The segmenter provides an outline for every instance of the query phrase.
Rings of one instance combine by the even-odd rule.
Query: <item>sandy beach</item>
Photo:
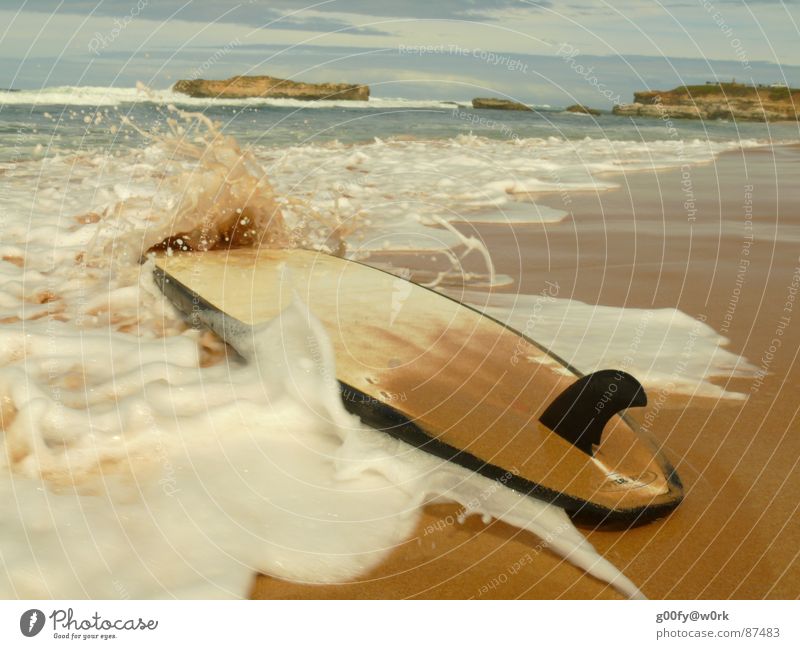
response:
[[[584,530],[592,544],[637,584],[649,598],[797,598],[800,594],[800,527],[797,523],[798,460],[800,453],[798,402],[792,389],[800,380],[797,359],[800,337],[797,291],[800,262],[800,188],[795,182],[800,168],[800,148],[793,145],[728,152],[711,164],[664,171],[607,176],[622,185],[618,190],[595,193],[554,193],[536,200],[572,214],[559,224],[479,226],[500,272],[515,278],[514,290],[534,294],[548,281],[559,283],[560,296],[593,304],[650,309],[674,307],[705,322],[730,341],[726,348],[760,368],[751,378],[730,379],[724,389],[746,395],[746,399],[686,398],[664,389],[650,395],[649,410],[634,413],[640,421],[649,416],[651,434],[676,467],[686,487],[686,499],[669,518],[629,530]],[[495,521],[484,525],[477,516],[458,523],[458,506],[428,506],[414,536],[398,546],[380,567],[354,583],[338,586],[306,586],[258,576],[252,594],[259,598],[619,598],[613,590],[546,550],[540,539]],[[676,358],[676,377],[682,370]]]

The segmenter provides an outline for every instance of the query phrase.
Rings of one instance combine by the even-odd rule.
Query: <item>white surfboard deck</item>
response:
[[[682,486],[673,471],[627,417],[613,416],[593,457],[538,422],[548,404],[579,377],[572,368],[519,333],[451,299],[380,270],[318,252],[301,250],[242,249],[204,253],[184,253],[156,259],[156,274],[167,297],[204,323],[203,313],[217,310],[251,327],[275,318],[298,296],[324,325],[335,350],[337,374],[345,403],[367,421],[404,440],[500,480],[512,488],[552,502],[593,519],[635,522],[667,513],[682,499]],[[359,413],[358,399],[369,402]]]

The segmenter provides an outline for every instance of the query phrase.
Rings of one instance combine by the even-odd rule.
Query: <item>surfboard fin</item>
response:
[[[642,407],[647,405],[647,397],[644,389],[636,378],[622,370],[601,370],[582,377],[559,394],[540,417],[540,422],[590,456],[594,455],[595,447],[599,446],[603,430],[608,422],[613,416],[630,407]]]

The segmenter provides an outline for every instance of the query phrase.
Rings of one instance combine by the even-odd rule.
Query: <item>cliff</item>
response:
[[[634,92],[634,103],[614,106],[613,114],[664,118],[723,119],[750,121],[800,120],[800,89],[755,86],[733,83],[715,83],[695,86],[682,86],[669,91]]]
[[[495,98],[474,98],[472,101],[472,107],[475,109],[497,109],[523,111],[533,111],[530,107],[524,104],[510,100]]]
[[[364,85],[333,83],[305,83],[265,76],[237,76],[224,80],[180,80],[174,84],[173,91],[198,98],[252,98],[256,97],[287,98],[302,100],[317,100],[321,99],[338,100],[369,100],[369,87]]]

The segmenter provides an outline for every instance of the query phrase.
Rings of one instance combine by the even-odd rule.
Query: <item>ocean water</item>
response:
[[[639,143],[666,140],[727,142],[746,141],[800,141],[800,126],[792,123],[766,124],[716,121],[675,120],[671,125],[676,132],[668,131],[667,125],[659,120],[602,115],[596,118],[565,112],[559,107],[537,105],[534,113],[507,111],[474,111],[468,103],[443,100],[407,100],[400,98],[374,98],[367,102],[353,101],[308,102],[285,99],[193,99],[170,91],[135,88],[56,87],[32,91],[0,91],[0,109],[2,160],[22,159],[36,155],[100,147],[109,152],[141,145],[141,140],[131,136],[114,137],[105,126],[97,128],[97,117],[105,124],[125,115],[146,128],[164,123],[164,107],[171,104],[190,110],[198,110],[222,124],[225,132],[236,137],[242,144],[269,147],[279,147],[336,142],[351,144],[398,137],[422,140],[441,139],[470,134],[502,141],[555,137],[573,141],[585,138]]]
[[[675,122],[675,131],[657,120],[571,115],[550,107],[535,113],[475,111],[465,105],[385,99],[325,104],[273,100],[205,101],[144,89],[56,88],[44,91],[0,93],[0,414],[5,452],[0,455],[0,552],[8,569],[0,577],[3,596],[245,596],[254,571],[303,582],[357,579],[411,533],[425,502],[460,502],[466,512],[500,518],[545,537],[552,549],[632,597],[640,593],[590,546],[557,508],[523,499],[367,429],[344,413],[330,384],[333,361],[315,362],[308,348],[326,349],[326,337],[301,304],[274,325],[293,348],[242,364],[229,359],[219,341],[191,330],[155,287],[143,253],[161,242],[202,250],[234,237],[238,244],[300,245],[367,261],[398,250],[422,260],[434,253],[451,261],[452,268],[426,279],[435,289],[448,290],[455,278],[469,290],[464,299],[555,349],[584,371],[623,363],[651,389],[669,383],[676,392],[735,399],[712,382],[713,377],[748,376],[756,368],[725,348],[727,341],[709,327],[674,309],[645,311],[502,293],[510,278],[497,277],[481,241],[458,225],[508,222],[546,228],[567,217],[567,211],[538,204],[543,193],[613,191],[616,182],[607,174],[708,163],[725,150],[799,140],[796,125]],[[678,381],[652,352],[657,347],[665,357],[681,353],[690,340],[694,356]],[[396,267],[404,277],[421,269]],[[289,359],[280,367],[269,360],[279,356]],[[289,387],[306,381],[302,394]],[[643,341],[631,354],[631,339]]]

